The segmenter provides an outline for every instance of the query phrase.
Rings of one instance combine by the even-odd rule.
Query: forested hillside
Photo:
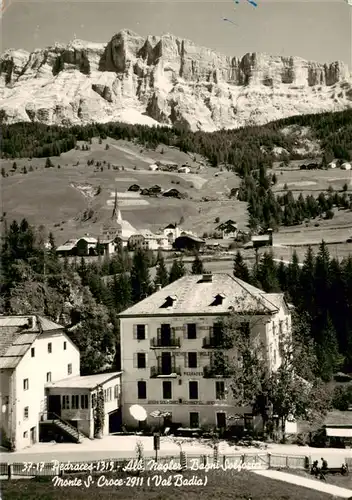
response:
[[[165,127],[151,127],[118,123],[98,124],[65,128],[47,126],[40,124],[26,123],[3,126],[2,154],[4,158],[56,156],[75,147],[76,141],[87,141],[96,136],[135,141],[148,148],[152,149],[161,144],[176,147],[184,152],[197,153],[207,157],[213,166],[222,166],[237,173],[242,179],[239,195],[239,200],[248,202],[251,229],[255,230],[271,228],[276,229],[282,225],[292,225],[300,223],[305,219],[313,218],[319,215],[328,218],[333,217],[332,208],[348,209],[352,207],[351,195],[344,193],[340,195],[330,193],[328,197],[323,194],[316,201],[312,195],[295,201],[289,189],[284,196],[275,196],[272,191],[272,187],[278,179],[267,171],[278,158],[277,151],[283,150],[278,159],[286,163],[292,160],[309,157],[309,153],[298,147],[297,130],[305,127],[305,139],[317,143],[321,151],[320,165],[324,168],[333,159],[348,160],[352,159],[352,109],[343,112],[318,114],[293,117],[261,126],[207,133],[199,132],[194,133]]]

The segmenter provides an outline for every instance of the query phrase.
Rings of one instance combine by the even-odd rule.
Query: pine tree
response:
[[[273,259],[273,255],[269,252],[265,252],[261,259],[258,267],[257,278],[261,284],[264,291],[268,293],[275,292],[279,292],[280,290],[279,284],[277,278],[277,274],[276,265]]]
[[[325,319],[325,326],[320,331],[317,350],[318,359],[321,378],[326,381],[331,381],[332,375],[338,371],[343,362],[343,358],[339,353],[335,329],[330,316],[328,314]]]
[[[291,261],[287,269],[287,275],[288,290],[290,298],[295,302],[297,299],[297,295],[300,289],[300,279],[301,269],[299,263],[299,259],[295,250],[292,255]]]
[[[234,261],[233,273],[235,277],[236,277],[248,283],[250,282],[250,274],[247,266],[244,261],[244,260],[240,251],[237,251]]]
[[[185,267],[183,262],[182,259],[175,259],[170,270],[169,278],[169,282],[171,283],[177,280],[185,275],[186,273]]]
[[[277,267],[277,277],[281,290],[287,291],[287,269],[285,264],[283,260],[281,259]]]
[[[329,310],[330,303],[329,296],[329,289],[331,285],[330,278],[330,255],[328,249],[324,240],[323,240],[319,247],[319,250],[316,257],[315,270],[315,296],[317,308],[316,313],[318,316],[323,315]]]
[[[300,292],[293,299],[295,304],[300,306],[303,310],[307,311],[310,316],[313,317],[315,313],[314,311],[315,303],[314,297],[315,295],[315,255],[310,245],[306,252],[301,271],[300,276],[300,281],[299,288]]]
[[[200,259],[198,254],[196,254],[195,257],[194,261],[193,261],[191,270],[192,274],[199,275],[204,273],[204,268],[202,260]]]
[[[45,168],[49,168],[54,167],[53,163],[52,162],[49,157],[46,159]]]
[[[160,285],[163,287],[167,286],[169,282],[168,272],[165,263],[164,258],[161,252],[160,252],[158,256],[157,263],[157,267],[155,280],[154,281],[155,285]]]
[[[114,276],[112,286],[112,294],[114,302],[114,307],[118,313],[122,311],[130,306],[132,302],[131,298],[132,296],[131,281],[126,273],[122,273],[118,276]]]
[[[150,278],[149,269],[149,260],[144,252],[138,249],[133,256],[133,260],[131,272],[132,301],[135,303],[146,298],[150,294],[151,290]]]

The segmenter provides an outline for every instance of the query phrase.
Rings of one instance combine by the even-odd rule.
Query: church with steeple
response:
[[[116,238],[120,238],[127,241],[131,235],[135,235],[138,231],[127,221],[122,219],[121,211],[118,204],[117,190],[115,188],[115,195],[113,211],[110,220],[103,226],[102,233],[102,240],[109,241],[115,240]]]

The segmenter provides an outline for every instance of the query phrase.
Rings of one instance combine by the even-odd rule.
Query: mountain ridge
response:
[[[193,130],[213,131],[225,128],[229,129],[249,125],[258,125],[297,114],[328,111],[339,111],[352,106],[352,75],[346,64],[340,61],[323,64],[297,57],[272,56],[265,53],[247,53],[241,58],[227,56],[170,34],[143,37],[129,30],[122,30],[105,43],[91,42],[75,39],[67,44],[57,43],[52,46],[30,52],[19,49],[8,49],[0,56],[0,108],[5,122],[36,121],[48,124],[67,125],[114,121],[155,125],[181,126]]]

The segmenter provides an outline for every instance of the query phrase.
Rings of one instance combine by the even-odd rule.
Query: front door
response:
[[[168,375],[172,373],[172,360],[171,353],[164,352],[161,356],[161,371],[163,375]]]
[[[54,413],[59,416],[61,416],[61,396],[59,395],[49,395],[48,400],[48,413]]]
[[[218,412],[216,415],[217,424],[217,428],[221,429],[225,429],[226,427],[226,414],[223,412]]]

